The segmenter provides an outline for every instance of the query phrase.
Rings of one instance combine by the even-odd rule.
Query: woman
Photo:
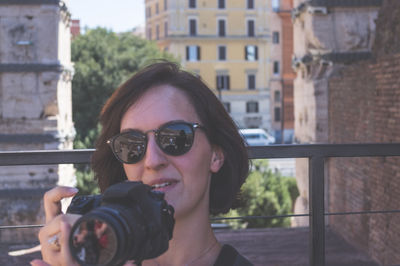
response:
[[[165,193],[165,200],[175,208],[175,227],[168,251],[155,259],[144,261],[142,265],[235,265],[251,265],[229,245],[222,246],[216,239],[209,222],[209,214],[226,213],[236,200],[238,192],[248,173],[248,164],[247,151],[234,123],[212,91],[197,77],[180,69],[174,63],[161,62],[149,66],[139,72],[117,89],[106,103],[100,115],[102,130],[96,145],[96,150],[92,158],[92,166],[102,192],[112,184],[126,180],[143,182]],[[39,233],[44,261],[53,265],[75,265],[70,256],[67,243],[71,220],[77,219],[68,215],[60,215],[59,202],[62,198],[72,196],[76,191],[70,188],[58,187],[46,193],[44,199],[47,225]],[[133,148],[123,144],[123,139],[142,136],[145,140]],[[60,233],[60,248],[56,248],[50,243],[53,236]],[[176,133],[175,141],[168,139],[171,131]],[[32,265],[45,265],[43,261],[34,260]],[[186,140],[181,139],[186,135]]]

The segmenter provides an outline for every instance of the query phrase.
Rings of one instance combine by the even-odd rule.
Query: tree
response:
[[[173,60],[172,56],[160,51],[157,46],[153,43],[128,33],[117,34],[104,28],[88,29],[84,34],[76,38],[72,43],[72,60],[74,63],[75,73],[72,82],[73,118],[77,134],[77,141],[81,141],[89,135],[89,131],[96,130],[99,113],[104,103],[118,86],[135,72],[152,60],[163,58]]]
[[[274,173],[268,168],[268,164],[266,160],[254,160],[253,163],[252,170],[241,189],[241,203],[238,208],[229,212],[225,217],[252,216],[261,216],[284,215],[292,213],[293,203],[299,194],[297,189],[296,180],[293,178],[283,177],[278,174]],[[230,221],[229,224],[235,228],[241,228],[245,227],[249,228],[258,227],[276,227],[289,226],[290,222],[289,218],[275,218],[271,219],[254,219],[234,221]]]
[[[74,143],[74,147],[78,149],[92,148],[101,129],[98,123],[98,116],[103,105],[117,87],[127,79],[134,73],[153,60],[158,59],[166,59],[175,61],[172,56],[164,52],[161,52],[155,44],[130,33],[117,34],[109,30],[102,28],[87,29],[85,33],[74,40],[71,47],[72,60],[74,64],[75,73],[72,83],[73,118],[77,134]],[[93,175],[90,171],[90,167],[86,165],[76,165],[77,171],[77,184],[81,194],[90,194],[98,192],[97,184],[93,179]]]

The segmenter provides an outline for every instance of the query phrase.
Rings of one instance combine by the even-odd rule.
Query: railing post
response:
[[[315,266],[325,266],[325,221],[324,212],[325,214],[324,205],[324,164],[325,158],[318,156],[314,156],[309,158],[309,200],[310,218],[309,222],[310,228],[310,265]]]

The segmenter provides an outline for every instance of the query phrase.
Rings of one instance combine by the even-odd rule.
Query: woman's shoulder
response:
[[[215,266],[249,266],[253,265],[250,261],[240,254],[239,253],[235,248],[229,245],[223,245],[223,246],[219,255],[214,265]]]

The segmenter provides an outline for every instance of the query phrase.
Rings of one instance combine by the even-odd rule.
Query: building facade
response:
[[[182,66],[200,76],[221,100],[232,117],[241,128],[264,128],[271,132],[270,101],[270,80],[271,74],[270,49],[270,18],[268,14],[272,13],[271,1],[259,0],[235,1],[221,0],[217,1],[207,0],[146,0],[146,39],[156,41],[160,48],[171,53],[181,60]]]
[[[293,7],[293,0],[272,1],[272,3],[271,26],[272,41],[271,46],[271,54],[272,72],[270,85],[271,91],[271,126],[276,138],[276,143],[292,143],[294,135],[294,111],[293,88],[293,81],[295,77],[295,73],[292,68],[291,64],[293,52],[293,26],[291,16],[291,11]]]
[[[2,0],[0,6],[0,151],[48,150],[71,149],[75,132],[72,120],[71,82],[73,71],[70,55],[70,19],[67,7],[57,0],[32,0],[10,1]],[[75,185],[75,174],[73,165],[10,166],[0,167],[0,224],[5,225],[32,224],[44,224],[44,214],[41,200],[45,191],[57,185]],[[25,242],[37,240],[37,233],[33,230],[0,230],[0,242]]]

